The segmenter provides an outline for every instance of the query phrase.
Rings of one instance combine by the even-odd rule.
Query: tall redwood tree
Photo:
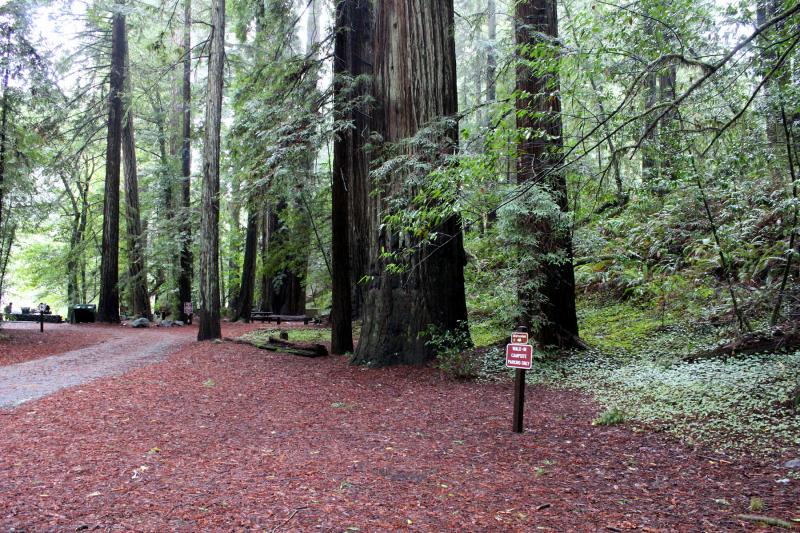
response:
[[[575,302],[575,285],[571,234],[564,217],[568,209],[565,174],[557,169],[563,152],[561,105],[556,51],[558,32],[556,0],[530,0],[517,3],[515,20],[517,45],[520,55],[516,72],[518,97],[516,101],[518,136],[517,171],[518,182],[536,184],[546,191],[561,213],[561,217],[536,215],[538,208],[520,217],[518,230],[527,238],[525,248],[521,250],[526,267],[520,272],[519,295],[522,306],[522,323],[531,329],[537,341],[543,345],[573,346],[579,341]],[[551,59],[551,67],[531,69],[528,61],[534,48],[540,48],[535,57],[542,57],[541,52]]]
[[[344,125],[335,139],[332,181],[332,282],[333,290],[331,316],[333,353],[344,353],[353,351],[352,316],[360,313],[362,297],[360,279],[366,271],[368,252],[367,240],[369,236],[365,214],[368,203],[368,163],[365,147],[369,121],[364,99],[369,88],[360,76],[371,73],[371,33],[373,20],[371,2],[367,0],[342,0],[336,4],[334,67],[335,119]]]
[[[183,113],[182,134],[182,165],[181,206],[183,213],[183,218],[181,228],[181,245],[179,265],[178,288],[180,301],[179,316],[184,322],[190,318],[184,311],[184,304],[192,302],[192,282],[193,260],[191,248],[191,211],[190,207],[191,185],[191,0],[184,0],[184,22],[182,47],[184,56],[183,61],[182,96]]]
[[[98,322],[119,323],[119,225],[120,177],[123,107],[122,100],[124,77],[125,25],[124,15],[117,11],[112,16],[112,42],[108,121],[108,128],[106,154],[106,169],[104,199],[100,289],[98,312]]]
[[[124,102],[124,113],[122,135],[122,151],[125,180],[126,230],[128,257],[129,288],[133,315],[151,318],[151,312],[149,294],[147,288],[147,277],[145,259],[145,238],[142,228],[140,209],[137,164],[136,155],[132,98],[132,84],[127,34],[127,26],[123,31],[124,48]]]
[[[399,233],[386,225],[373,233],[377,238],[371,243],[369,276],[371,280],[365,297],[362,331],[354,362],[382,366],[396,364],[419,364],[436,356],[427,343],[427,332],[431,326],[442,332],[465,327],[467,316],[464,281],[465,255],[460,217],[451,215],[434,228],[437,236],[426,244],[407,232]],[[457,112],[456,68],[453,0],[385,0],[375,4],[374,57],[374,93],[376,109],[372,113],[374,130],[388,143],[394,143],[415,135],[422,127],[446,117],[453,118]],[[402,170],[390,172],[383,181],[380,193],[371,195],[372,228],[377,228],[390,207],[390,199],[413,198],[415,186],[409,184],[407,172]],[[414,155],[438,161],[454,152],[459,134],[452,119],[445,131],[438,135],[438,152]],[[384,252],[410,253],[401,273],[392,267]]]
[[[200,299],[198,340],[221,338],[219,274],[219,226],[220,152],[221,148],[220,137],[223,88],[225,7],[225,0],[211,0],[211,29],[209,58],[203,169],[203,182],[201,206],[200,241]]]

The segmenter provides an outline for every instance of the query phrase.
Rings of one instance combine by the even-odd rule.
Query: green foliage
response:
[[[749,507],[749,511],[754,512],[760,512],[764,510],[764,502],[762,498],[754,496],[750,498]]]
[[[660,322],[653,314],[629,302],[611,302],[605,304],[601,301],[595,300],[584,301],[579,299],[579,315],[582,338],[591,345],[599,348],[604,351],[631,350],[637,350],[647,343],[649,339],[660,325]]]
[[[293,328],[284,330],[288,332],[290,341],[313,343],[329,343],[331,339],[331,330],[326,328]],[[243,338],[250,341],[262,342],[266,343],[270,337],[278,338],[282,330],[279,328],[268,328],[266,329],[260,329],[243,335]],[[358,333],[358,329],[357,331],[353,333]]]
[[[472,349],[472,342],[467,324],[463,324],[458,329],[443,331],[435,325],[429,325],[425,334],[428,338],[425,344],[436,352],[436,366],[445,373],[457,379],[471,379],[477,376],[482,364],[482,357]]]
[[[795,403],[800,375],[800,353],[754,355],[725,360],[706,360],[688,364],[662,347],[670,345],[670,341],[656,338],[647,343],[655,349],[644,346],[635,353],[622,352],[615,356],[594,351],[555,361],[542,361],[528,374],[531,381],[578,387],[593,395],[607,413],[624,413],[624,419],[662,428],[687,443],[705,443],[725,451],[743,453],[769,453],[800,445],[800,414]]]
[[[625,422],[626,418],[625,414],[617,408],[611,408],[600,414],[592,423],[594,425],[611,426],[621,424]]]

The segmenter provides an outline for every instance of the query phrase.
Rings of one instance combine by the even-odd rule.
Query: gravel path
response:
[[[158,330],[121,330],[106,342],[44,358],[7,366],[0,367],[0,409],[14,407],[28,401],[42,397],[64,388],[80,385],[98,378],[122,374],[133,368],[160,361],[183,345],[194,340],[196,333],[195,328],[187,328],[179,332]]]

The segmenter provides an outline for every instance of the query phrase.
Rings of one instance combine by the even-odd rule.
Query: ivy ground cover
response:
[[[759,513],[790,521],[800,517],[800,484],[777,465],[728,460],[682,446],[663,434],[633,431],[621,426],[592,426],[599,408],[581,393],[537,386],[528,388],[525,434],[510,433],[511,383],[480,384],[450,381],[431,369],[366,369],[349,366],[345,358],[303,359],[230,343],[191,343],[165,361],[118,377],[100,380],[0,413],[0,530],[64,530],[443,531],[694,531],[751,530],[758,525],[741,519],[758,499]]]

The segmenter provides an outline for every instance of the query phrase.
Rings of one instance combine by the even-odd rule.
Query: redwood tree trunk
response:
[[[262,216],[261,239],[260,249],[261,269],[259,275],[259,290],[260,294],[259,307],[259,311],[266,312],[271,309],[271,304],[270,300],[271,292],[271,280],[268,275],[267,268],[270,240],[277,224],[277,220],[271,207],[267,207],[264,211]]]
[[[181,321],[189,321],[189,316],[184,311],[184,304],[192,302],[192,280],[193,260],[191,248],[191,211],[190,207],[191,185],[191,40],[190,36],[191,24],[191,0],[184,0],[184,26],[182,47],[184,55],[182,89],[183,119],[182,130],[182,169],[181,202],[182,212],[180,266],[178,278],[178,286],[180,302],[179,309],[179,316]]]
[[[383,229],[370,247],[370,284],[365,298],[363,327],[355,358],[356,363],[382,366],[396,364],[420,364],[436,355],[426,344],[428,327],[433,326],[440,331],[454,331],[465,327],[467,316],[463,272],[465,260],[460,217],[452,216],[435,229],[441,236],[431,243],[422,244],[411,235],[394,233],[390,228]],[[457,112],[456,68],[453,0],[385,0],[375,5],[374,60],[374,93],[377,109],[371,114],[374,118],[373,129],[390,143],[412,136],[433,119],[454,116]],[[386,196],[411,198],[415,191],[409,191],[405,173],[395,172],[388,176],[380,198],[373,194],[369,200],[375,204],[371,222],[376,228],[389,206]],[[393,252],[413,251],[403,273],[394,273],[381,254],[382,250]],[[439,153],[424,154],[436,159],[453,151],[457,142],[457,127],[444,131]]]
[[[352,122],[353,127],[340,132],[334,143],[334,157],[332,179],[332,305],[331,314],[332,334],[331,351],[340,354],[353,351],[352,316],[360,311],[362,298],[359,281],[366,272],[368,246],[363,242],[367,236],[364,206],[368,204],[368,165],[364,146],[368,120],[363,103],[364,84],[355,79],[360,75],[371,71],[369,59],[372,17],[371,3],[367,0],[343,0],[336,5],[336,30],[334,60],[335,119],[341,123]]]
[[[98,322],[119,323],[119,291],[118,284],[119,252],[119,208],[122,123],[123,114],[122,97],[124,73],[124,40],[125,22],[123,14],[115,13],[112,20],[112,43],[107,143],[103,222],[100,291],[98,313]]]
[[[233,319],[234,321],[243,320],[250,323],[254,297],[259,226],[259,211],[253,199],[248,206],[248,219],[246,231],[244,259],[242,269],[241,279],[238,298],[238,308]]]
[[[198,340],[221,338],[219,275],[219,200],[220,166],[220,139],[223,81],[224,51],[225,0],[211,0],[211,29],[206,114],[200,237],[200,288]]]
[[[131,92],[132,88],[126,26],[123,33],[124,50],[124,78],[126,113],[122,135],[122,147],[125,173],[126,225],[128,253],[128,268],[131,290],[134,316],[151,317],[149,294],[147,288],[147,284],[144,251],[144,238],[141,224],[136,156]]]
[[[541,345],[574,346],[578,339],[571,233],[564,220],[556,220],[551,216],[538,216],[532,212],[521,217],[520,228],[528,240],[521,251],[525,262],[530,258],[537,258],[520,272],[519,295],[522,306],[522,325],[527,326]],[[559,164],[563,148],[562,125],[558,74],[556,68],[534,73],[523,61],[517,67],[517,92],[525,96],[517,97],[517,126],[520,131],[518,145],[517,175],[519,183],[533,182],[542,184],[563,215],[568,209],[565,173],[552,169]],[[515,21],[517,45],[522,49],[542,43],[542,36],[558,37],[556,0],[531,0],[517,4]]]
[[[346,67],[352,78],[349,88],[352,100],[349,115],[353,129],[348,133],[343,133],[351,144],[349,158],[343,162],[348,180],[348,217],[349,231],[348,238],[351,288],[352,316],[357,318],[362,316],[366,285],[362,282],[369,270],[369,259],[370,249],[375,238],[373,234],[373,203],[370,198],[371,182],[369,175],[369,158],[366,147],[371,129],[370,109],[367,100],[372,96],[371,78],[373,74],[373,35],[374,23],[373,2],[369,0],[349,0],[350,30],[342,39],[348,40],[345,56],[347,63]]]

